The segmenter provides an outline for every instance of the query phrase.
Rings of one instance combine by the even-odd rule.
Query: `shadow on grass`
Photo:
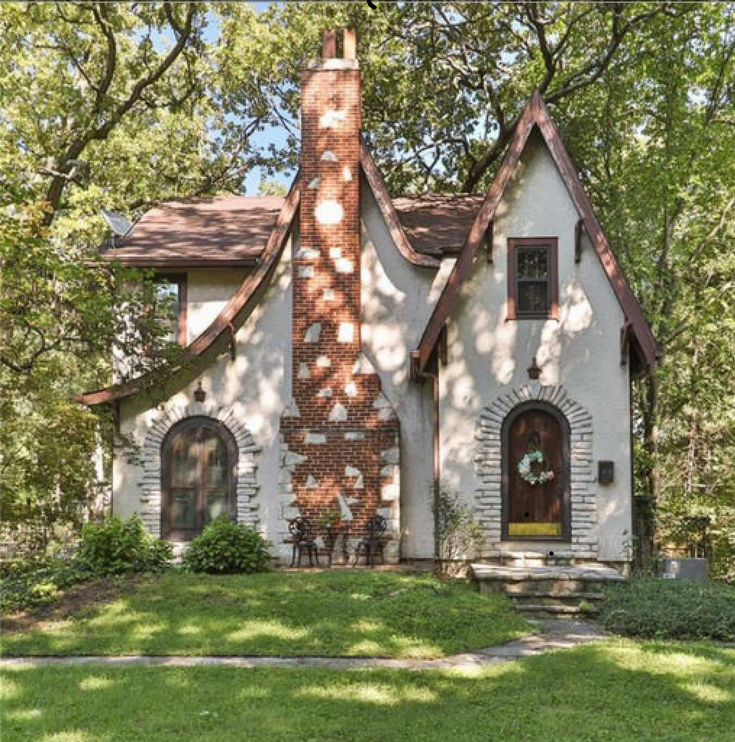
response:
[[[475,675],[373,671],[347,672],[261,669],[203,668],[177,669],[169,668],[97,669],[88,667],[29,669],[6,672],[3,686],[4,740],[42,739],[65,734],[74,739],[229,739],[472,740],[505,739],[544,740],[731,740],[735,722],[735,650],[697,646],[638,645],[631,642],[612,642],[510,663]]]
[[[504,597],[481,595],[466,585],[441,583],[430,576],[367,572],[281,573],[218,577],[171,573],[145,582],[134,593],[32,632],[9,634],[3,638],[4,655],[103,654],[196,655],[365,656],[431,658],[507,642],[529,632],[529,627]]]

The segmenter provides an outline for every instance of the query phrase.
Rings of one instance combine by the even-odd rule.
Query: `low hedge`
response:
[[[735,641],[735,587],[720,583],[701,584],[683,580],[672,580],[653,578],[638,578],[625,583],[612,585],[606,589],[606,598],[600,616],[605,628],[618,634],[655,639],[712,639],[726,641]]]
[[[101,523],[89,523],[84,526],[77,558],[91,569],[96,575],[105,576],[160,571],[168,566],[172,556],[172,547],[170,543],[159,540],[148,531],[138,515],[134,515],[128,521],[117,517],[110,518]]]
[[[256,529],[243,524],[238,524],[225,516],[221,516],[206,527],[201,535],[192,541],[183,558],[183,565],[188,571],[218,574],[253,573],[267,571],[270,561],[268,543]]]

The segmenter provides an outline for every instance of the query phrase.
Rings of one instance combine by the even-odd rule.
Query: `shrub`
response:
[[[183,558],[184,567],[191,571],[218,574],[245,573],[259,572],[267,570],[270,558],[268,544],[255,529],[243,524],[236,524],[226,516],[221,516],[206,527],[201,535],[192,542]]]
[[[482,545],[483,541],[483,533],[479,524],[474,520],[472,510],[461,502],[459,495],[442,488],[435,497],[436,549],[442,572],[449,573],[455,571],[456,562],[473,558]]]
[[[60,591],[90,578],[92,574],[89,568],[75,559],[55,559],[43,562],[23,563],[7,567],[0,582],[0,613],[8,613],[26,609],[38,605],[56,600],[60,596]]]
[[[683,580],[671,580],[651,578],[642,578],[607,587],[601,618],[606,628],[616,633],[646,638],[735,640],[735,587],[717,583],[700,584]]]
[[[93,573],[100,575],[115,575],[133,573],[158,571],[165,568],[172,556],[172,548],[169,543],[158,540],[148,532],[139,516],[135,515],[127,521],[115,516],[100,524],[89,523],[84,526],[78,554],[79,560],[88,566]]]

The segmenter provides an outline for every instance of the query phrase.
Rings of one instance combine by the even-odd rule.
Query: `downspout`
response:
[[[410,355],[411,359],[411,375],[413,379],[418,380],[430,379],[432,384],[433,408],[432,477],[432,489],[433,497],[432,510],[434,518],[434,558],[436,562],[439,558],[439,544],[437,524],[438,512],[438,500],[440,492],[441,473],[440,454],[440,410],[439,403],[440,399],[439,386],[439,366],[436,352],[433,353],[427,365],[427,370],[419,370],[419,351],[412,351]]]

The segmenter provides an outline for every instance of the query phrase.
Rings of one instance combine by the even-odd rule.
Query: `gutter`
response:
[[[433,501],[432,506],[434,517],[434,559],[439,560],[439,544],[437,527],[438,511],[438,500],[441,484],[440,439],[440,425],[439,366],[436,353],[433,353],[426,365],[427,370],[421,370],[419,351],[415,350],[410,352],[411,374],[411,379],[419,381],[430,379],[432,383],[433,407],[432,484]]]

